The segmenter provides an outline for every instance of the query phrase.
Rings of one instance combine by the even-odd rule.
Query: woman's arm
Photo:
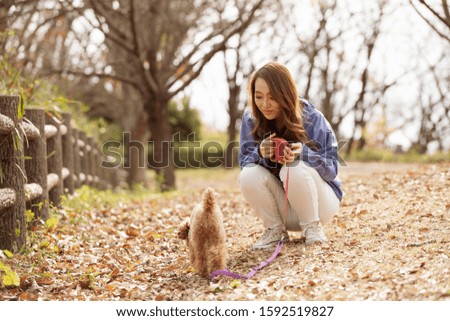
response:
[[[307,132],[309,139],[316,144],[315,148],[313,149],[305,145],[302,148],[300,159],[317,170],[321,177],[326,181],[331,181],[336,178],[338,171],[338,144],[334,133],[331,127],[325,117],[311,105],[308,106],[310,114],[307,120],[305,120],[305,129]]]
[[[240,135],[240,139],[238,155],[238,160],[240,168],[242,168],[251,163],[259,163],[260,157],[258,153],[258,145],[253,138],[251,134],[253,127],[253,121],[251,120],[249,112],[245,111],[244,112],[241,125]]]

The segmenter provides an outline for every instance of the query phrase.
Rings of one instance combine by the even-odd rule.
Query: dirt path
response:
[[[42,254],[42,250],[9,259],[8,264],[23,278],[20,288],[0,288],[0,299],[101,300],[374,300],[450,300],[450,294],[450,201],[448,197],[450,188],[450,164],[430,165],[351,163],[341,169],[345,197],[339,212],[331,223],[324,228],[331,244],[306,246],[300,235],[291,233],[291,242],[284,245],[280,256],[250,280],[240,281],[224,278],[213,284],[197,275],[189,265],[186,246],[176,236],[176,229],[198,200],[204,188],[212,185],[220,194],[219,203],[224,212],[229,256],[228,268],[243,275],[271,255],[271,250],[252,251],[251,247],[261,232],[261,223],[254,215],[240,194],[237,183],[238,170],[200,170],[181,173],[178,178],[179,192],[162,196],[154,196],[143,202],[123,204],[117,208],[90,209],[83,213],[83,219],[75,220],[81,213],[67,212],[58,231],[43,231],[41,236],[50,242],[49,248],[57,245],[59,252]]]
[[[281,257],[250,280],[243,282],[223,279],[217,284],[211,284],[182,274],[181,279],[189,284],[184,291],[169,292],[172,299],[209,299],[232,300],[236,299],[277,300],[440,300],[450,298],[450,251],[450,202],[449,198],[450,173],[448,164],[442,165],[359,163],[351,163],[341,168],[340,174],[346,194],[340,210],[332,223],[324,228],[331,242],[329,246],[305,246],[300,236],[291,232],[291,242],[284,246]],[[220,202],[226,211],[231,270],[245,274],[253,267],[270,256],[271,251],[253,251],[249,249],[260,233],[261,224],[253,215],[237,191],[231,200]]]

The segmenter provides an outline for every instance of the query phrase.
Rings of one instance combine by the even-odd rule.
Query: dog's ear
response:
[[[178,236],[179,238],[184,240],[188,239],[189,232],[190,226],[190,222],[188,221],[186,221],[179,227],[178,232]]]

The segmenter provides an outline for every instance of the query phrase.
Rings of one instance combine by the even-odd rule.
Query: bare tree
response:
[[[373,113],[374,108],[382,103],[384,96],[388,90],[397,84],[398,79],[388,82],[377,74],[372,62],[381,32],[380,24],[385,20],[387,2],[383,0],[378,1],[370,9],[364,8],[358,10],[347,7],[346,3],[331,0],[318,2],[314,5],[316,18],[315,26],[309,33],[305,30],[301,30],[297,25],[297,20],[293,24],[293,28],[296,32],[301,64],[300,75],[302,92],[306,98],[317,104],[339,137],[343,136],[342,132],[345,119],[352,119],[353,131],[349,138],[349,142],[346,147],[348,153],[354,148],[363,148],[365,144],[365,128]]]
[[[12,1],[1,2],[0,16],[2,23],[13,33],[9,33],[4,44],[4,49],[9,52],[15,66],[28,75],[35,75],[40,71],[50,66],[61,65],[68,56],[67,50],[69,47],[66,41],[72,22],[78,14],[76,9],[67,2],[50,1],[14,0]]]
[[[225,157],[225,168],[232,168],[236,159],[235,147],[237,143],[236,139],[238,122],[247,103],[248,94],[246,90],[249,78],[259,64],[272,60],[277,60],[279,55],[283,52],[287,32],[286,27],[283,22],[282,7],[278,1],[266,1],[265,6],[261,12],[256,18],[252,26],[231,38],[224,50],[224,64],[225,72],[228,88],[228,94],[227,109],[230,118],[227,130],[228,138],[228,142]],[[272,43],[268,47],[267,43]]]
[[[429,151],[430,144],[434,142],[437,144],[437,150],[441,151],[444,150],[444,144],[450,135],[450,94],[447,92],[450,84],[450,75],[444,66],[448,66],[448,58],[444,51],[435,64],[428,63],[428,73],[420,75],[420,83],[419,90],[417,94],[417,100],[419,107],[419,112],[420,126],[416,141],[414,141],[412,147],[418,152],[423,154]]]
[[[449,42],[450,42],[450,8],[449,4],[447,0],[441,0],[439,5],[439,1],[413,0],[409,0],[409,2],[414,9],[421,18],[441,37]]]
[[[167,102],[180,93],[198,77],[206,63],[210,61],[214,55],[221,51],[232,36],[246,29],[251,23],[257,11],[262,5],[262,0],[246,2],[219,1],[215,2],[203,1],[161,1],[123,0],[114,2],[100,1],[86,1],[85,11],[87,19],[93,28],[102,32],[108,52],[116,52],[108,62],[108,73],[105,69],[92,71],[68,69],[67,73],[92,77],[112,79],[131,86],[143,101],[144,110],[137,118],[146,121],[150,130],[155,158],[155,162],[160,164],[158,168],[163,176],[163,189],[173,188],[175,184],[173,153],[170,147],[172,135],[168,119]],[[148,137],[144,134],[135,138],[145,145]],[[94,17],[90,18],[87,12],[94,12]],[[228,13],[237,11],[228,18]]]
[[[0,2],[0,48],[1,52],[4,52],[5,50],[7,40],[6,37],[5,32],[8,30],[10,21],[9,21],[8,17],[8,13],[14,2],[14,0],[6,0]]]
[[[237,43],[235,47],[224,50],[224,63],[228,87],[228,105],[227,103],[229,118],[229,122],[227,130],[228,140],[225,153],[225,159],[224,163],[226,168],[232,168],[234,165],[234,151],[237,133],[236,122],[242,117],[241,98],[242,86],[244,86],[244,79],[248,78],[255,67],[251,66],[245,72],[242,65],[244,61],[242,54],[243,48],[242,33],[237,35]],[[233,59],[234,64],[229,61]],[[234,55],[231,59],[229,55]]]
[[[146,147],[151,134],[157,170],[163,177],[163,189],[175,187],[173,152],[170,147],[172,135],[168,117],[167,103],[179,94],[197,78],[205,66],[218,52],[222,51],[230,38],[248,28],[263,5],[263,0],[246,1],[226,0],[217,1],[193,0],[180,1],[176,0],[161,1],[157,0],[74,1],[15,1],[15,12],[8,11],[17,24],[15,40],[9,45],[16,48],[25,58],[22,63],[34,70],[45,71],[39,75],[49,75],[48,70],[64,77],[58,79],[70,87],[70,82],[76,82],[78,87],[80,78],[88,79],[82,91],[84,98],[95,102],[97,106],[117,106],[117,103],[108,103],[107,94],[119,93],[119,101],[124,102],[117,107],[125,112],[126,116],[134,114],[129,124],[131,139]],[[140,172],[146,152],[138,152],[138,161],[129,162],[131,180],[144,178]],[[31,20],[37,27],[30,31],[28,25]],[[88,91],[88,87],[97,88],[97,94]],[[92,39],[104,37],[103,41],[95,43]],[[37,41],[43,39],[43,34],[47,42]],[[106,99],[100,100],[100,95]]]
[[[289,14],[292,9],[288,12],[287,16],[291,18],[291,29],[295,31],[295,41],[298,47],[295,53],[294,59],[301,61],[298,70],[298,78],[300,80],[301,95],[319,105],[324,115],[331,125],[337,134],[339,134],[339,127],[341,120],[349,113],[341,114],[342,108],[335,108],[336,102],[336,97],[341,91],[342,74],[348,74],[348,71],[342,70],[344,66],[343,62],[346,57],[344,50],[341,46],[334,44],[343,42],[343,35],[347,32],[349,27],[342,24],[339,25],[340,29],[333,29],[329,27],[333,18],[339,15],[339,20],[348,21],[352,18],[352,12],[338,12],[337,1],[333,0],[331,1],[320,1],[315,3],[312,8],[315,19],[309,32],[300,28],[298,19]],[[354,59],[355,65],[356,68],[356,59]],[[348,13],[348,16],[343,16]]]

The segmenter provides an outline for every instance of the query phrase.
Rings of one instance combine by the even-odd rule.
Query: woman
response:
[[[249,103],[251,108],[244,112],[241,128],[239,153],[238,157],[241,170],[239,182],[244,197],[262,221],[266,231],[252,248],[259,249],[274,246],[283,238],[289,238],[287,231],[303,231],[307,245],[317,242],[326,242],[327,240],[322,228],[323,224],[330,222],[333,216],[338,210],[343,195],[338,177],[338,147],[334,132],[325,118],[311,103],[299,97],[293,78],[287,68],[279,63],[272,62],[263,66],[252,75],[249,85]],[[285,148],[281,159],[275,160],[273,139],[277,137],[286,139],[289,143]],[[288,202],[286,215],[284,209],[286,183],[288,183]]]

